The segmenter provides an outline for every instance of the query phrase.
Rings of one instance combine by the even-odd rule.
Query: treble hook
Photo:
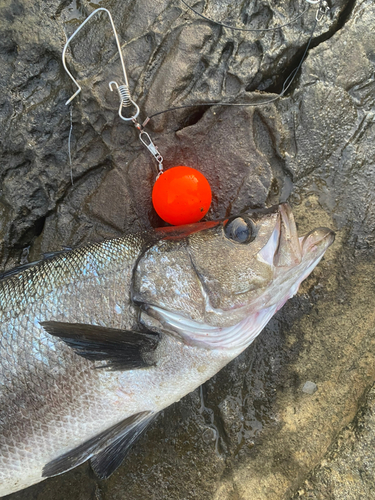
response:
[[[67,48],[71,41],[89,20],[96,14],[101,11],[107,12],[110,21],[116,42],[124,77],[124,84],[119,86],[116,82],[113,81],[108,84],[111,91],[113,90],[112,85],[116,85],[119,94],[120,100],[119,117],[126,121],[135,120],[139,114],[139,106],[131,99],[128,80],[124,62],[118,37],[114,23],[110,12],[106,8],[100,7],[91,13],[87,18],[76,30],[67,41],[64,47],[62,55],[62,62],[65,70],[74,83],[79,89],[66,101],[66,105],[70,103],[81,91],[81,87],[67,68],[65,58]],[[121,112],[123,107],[127,107],[131,105],[135,106],[136,111],[135,114],[128,118],[123,116]]]

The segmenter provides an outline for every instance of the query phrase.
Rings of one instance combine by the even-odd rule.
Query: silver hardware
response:
[[[122,103],[122,107],[127,107],[131,105],[131,99],[129,87],[125,85],[120,85],[120,86],[114,81],[110,81],[109,86],[110,90],[113,91],[112,85],[115,85],[118,91],[120,99]]]
[[[157,147],[156,147],[148,133],[143,130],[142,130],[139,135],[139,139],[150,152],[154,157],[158,163],[159,172],[159,176],[163,171],[163,158],[159,152]]]
[[[143,130],[143,126],[147,123],[148,119],[145,120],[144,125],[140,125],[136,120],[140,112],[140,108],[131,97],[127,75],[118,37],[112,17],[109,11],[105,8],[101,7],[92,12],[87,18],[76,30],[67,41],[64,47],[62,55],[62,60],[64,68],[78,89],[65,104],[69,104],[81,91],[81,87],[67,68],[65,59],[66,57],[66,51],[71,41],[89,20],[96,14],[102,11],[108,14],[116,42],[124,77],[124,84],[118,85],[117,81],[112,81],[108,84],[111,91],[116,87],[120,98],[119,115],[122,120],[127,121],[132,121],[139,132],[139,138],[142,143],[150,152],[158,163],[159,174],[158,178],[163,171],[163,158],[156,147],[148,133]],[[122,115],[123,109],[131,106],[135,107],[135,113],[129,117]]]
[[[120,99],[120,104],[118,113],[121,119],[125,121],[134,121],[138,116],[140,111],[139,107],[131,98],[129,87],[126,85],[119,85],[114,81],[110,81],[109,86],[110,90],[113,91],[113,84],[117,88]],[[122,115],[122,109],[129,106],[133,106],[137,109],[134,115],[130,117],[126,117]]]
[[[70,37],[67,41],[64,47],[62,55],[62,60],[64,68],[67,73],[78,88],[78,89],[65,104],[69,104],[81,91],[81,87],[67,68],[65,59],[66,55],[66,51],[69,45],[72,40],[89,20],[95,15],[101,11],[107,13],[112,27],[113,33],[115,38],[123,72],[124,78],[124,86],[129,90],[129,85],[126,71],[124,62],[118,37],[114,23],[112,17],[110,13],[107,9],[101,7],[92,12],[87,18],[75,31]],[[130,92],[129,95],[130,98]]]
[[[327,1],[323,0],[320,5],[318,10],[316,14],[316,21],[319,22],[323,19],[323,17],[327,14],[330,9],[328,5]]]

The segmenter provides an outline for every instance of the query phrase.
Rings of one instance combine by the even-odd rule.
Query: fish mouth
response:
[[[268,242],[261,250],[258,255],[259,259],[276,268],[294,268],[302,263],[306,258],[313,261],[320,259],[329,246],[332,244],[335,238],[335,233],[327,227],[321,227],[313,230],[302,237],[298,237],[297,229],[291,208],[288,203],[283,203],[278,206],[278,218],[273,232]]]

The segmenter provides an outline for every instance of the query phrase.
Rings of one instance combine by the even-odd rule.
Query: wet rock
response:
[[[304,489],[316,499],[324,481],[328,481],[324,465],[304,484],[311,470],[320,464],[339,432],[355,418],[362,396],[375,379],[373,314],[375,303],[373,283],[375,211],[373,188],[375,158],[374,93],[374,5],[372,1],[337,1],[316,29],[312,48],[287,96],[267,106],[236,108],[198,106],[155,117],[148,128],[165,159],[165,168],[181,163],[200,168],[209,180],[214,193],[208,220],[290,199],[301,234],[320,225],[337,230],[336,242],[310,278],[302,284],[299,294],[284,306],[250,348],[199,389],[163,412],[142,437],[118,471],[107,482],[97,481],[87,465],[10,496],[9,500],[76,498],[124,499],[156,499],[274,500],[290,498]],[[68,57],[71,70],[78,75],[83,90],[70,109],[63,104],[75,90],[59,62],[65,38],[92,10],[91,2],[73,3],[56,1],[4,0],[0,8],[1,91],[3,98],[0,110],[1,170],[0,217],[1,261],[4,266],[39,257],[40,253],[162,224],[151,207],[150,194],[157,170],[148,152],[142,149],[134,130],[118,119],[118,97],[108,89],[108,80],[121,80],[121,70],[107,23],[97,20],[77,37]],[[312,7],[299,20],[275,33],[232,32],[207,22],[187,11],[182,4],[165,0],[150,2],[142,1],[109,3],[123,44],[131,88],[144,113],[150,115],[165,108],[208,100],[259,100],[256,89],[269,91],[262,98],[276,97],[286,76],[294,69],[307,42],[316,15]],[[274,25],[294,17],[306,3],[290,2],[270,8],[269,2],[208,3],[206,15],[250,26]],[[335,465],[347,477],[358,472],[352,458]],[[300,390],[308,379],[320,388],[308,397]],[[68,139],[72,124],[72,166],[68,156]],[[363,491],[371,491],[372,483],[368,474]],[[367,423],[370,437],[374,425],[369,417]],[[349,439],[358,442],[354,432]]]

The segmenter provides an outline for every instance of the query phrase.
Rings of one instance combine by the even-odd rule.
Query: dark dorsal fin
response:
[[[61,250],[49,252],[46,252],[42,254],[43,258],[42,260],[49,260],[59,255],[61,255],[69,252],[74,249],[71,247],[63,246]]]
[[[0,273],[0,280],[2,280],[18,274],[25,270],[38,264],[43,261],[42,260],[38,260],[30,263],[24,264]]]
[[[45,465],[42,472],[42,477],[46,478],[63,473],[83,463],[95,455],[97,455],[98,470],[104,477],[108,477],[120,464],[129,448],[155,415],[154,413],[146,411],[131,416],[70,451],[53,460]],[[120,451],[121,461],[114,456],[109,456],[104,460],[104,453],[113,454]],[[129,434],[130,439],[126,439]],[[107,475],[107,471],[110,471]]]
[[[64,254],[72,250],[72,248],[68,247],[63,247],[62,250],[51,252],[47,252],[43,254],[43,258],[39,260],[24,264],[20,265],[16,267],[0,273],[0,281],[2,280],[18,274],[29,268],[37,265],[41,263],[46,260],[50,260],[55,257],[59,255]]]
[[[155,363],[153,354],[161,338],[157,334],[149,333],[144,333],[85,324],[47,321],[41,323],[42,327],[51,335],[58,337],[62,340],[79,355],[91,361],[102,361],[106,363],[99,367],[113,370],[124,370],[148,367],[154,365]]]
[[[97,476],[101,479],[107,479],[121,464],[132,445],[139,437],[149,424],[155,418],[157,414],[151,414],[133,427],[125,434],[106,448],[91,458],[90,463],[92,468]]]

